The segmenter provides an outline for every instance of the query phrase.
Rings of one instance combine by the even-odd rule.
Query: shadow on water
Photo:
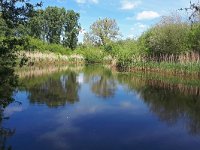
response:
[[[10,129],[3,126],[3,122],[5,122],[5,121],[10,118],[8,116],[4,116],[4,110],[10,103],[14,102],[13,96],[13,92],[14,92],[18,83],[18,79],[16,75],[14,73],[14,69],[10,67],[1,66],[0,69],[0,149],[3,150],[11,150],[12,148],[13,147],[9,146],[6,145],[7,139],[15,134],[15,129]]]

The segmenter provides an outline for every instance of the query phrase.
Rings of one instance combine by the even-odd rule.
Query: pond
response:
[[[184,150],[200,150],[200,83],[199,78],[184,78],[147,73],[138,72],[132,73],[120,73],[101,66],[89,66],[85,67],[81,66],[79,67],[47,68],[45,69],[26,70],[19,72],[19,77],[20,85],[13,94],[13,98],[17,101],[8,105],[4,111],[4,117],[9,119],[1,120],[1,126],[9,130],[12,134],[6,135],[1,131],[0,143],[1,149],[24,150],[121,150],[154,150],[158,149],[167,150],[175,150],[179,149]]]

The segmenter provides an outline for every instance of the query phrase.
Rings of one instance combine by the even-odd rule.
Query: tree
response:
[[[200,3],[199,2],[195,3],[192,3],[190,0],[190,6],[187,8],[182,8],[179,10],[185,10],[190,13],[189,19],[192,23],[199,22],[200,20]]]
[[[44,12],[44,18],[46,22],[47,28],[46,26],[47,35],[46,33],[46,38],[49,43],[54,43],[59,44],[61,41],[61,37],[60,37],[62,33],[63,29],[63,25],[65,21],[65,17],[66,11],[64,8],[52,7],[47,7],[47,8]]]
[[[35,14],[35,16],[30,19],[29,24],[30,31],[30,35],[36,38],[38,38],[48,42],[49,43],[53,43],[60,44],[61,42],[61,36],[63,31],[63,27],[66,19],[65,17],[66,15],[66,11],[64,8],[52,7],[48,7],[44,10],[38,10]]]
[[[19,33],[17,37],[16,34],[12,34],[14,29],[20,27],[21,29],[20,25],[25,25],[30,17],[33,15],[34,9],[35,6],[39,6],[42,4],[38,4],[34,5],[30,4],[28,0],[0,0],[0,6],[1,22],[3,28],[6,28],[6,32],[2,34],[6,35],[3,40],[0,41],[0,81],[1,88],[0,93],[5,87],[4,93],[8,87],[9,83],[10,84],[12,88],[17,83],[15,74],[14,73],[14,68],[16,64],[17,54],[16,56],[17,47],[25,45],[26,42],[27,41],[20,37]],[[1,108],[3,102],[8,103],[10,102],[12,98],[10,98],[6,95],[10,95],[5,93],[3,94],[7,96],[0,97],[0,106]],[[5,83],[8,83],[8,85],[4,86]]]
[[[45,40],[46,24],[45,25],[44,15],[44,11],[42,10],[37,10],[35,14],[30,20],[28,24],[29,29],[30,27],[30,31],[29,35],[35,38],[36,38],[40,39]]]
[[[190,31],[189,38],[189,43],[190,47],[193,51],[200,52],[200,2],[194,3],[190,2],[190,6],[187,8],[182,8],[179,10],[184,10],[190,14],[189,17],[190,22],[191,20],[192,27]]]
[[[75,49],[77,45],[78,39],[78,35],[81,27],[78,21],[80,17],[80,15],[72,10],[67,11],[63,8],[53,7],[48,7],[44,10],[38,10],[35,16],[31,18],[30,23],[29,21],[30,32],[31,36],[41,39],[48,42],[49,43],[63,44],[63,45],[72,49]]]
[[[81,28],[79,23],[78,22],[78,21],[80,17],[79,13],[74,12],[73,10],[68,10],[70,11],[67,11],[66,17],[66,21],[64,26],[65,30],[65,34],[64,45],[70,48],[71,49],[75,49],[77,45],[79,32]]]
[[[2,18],[5,20],[6,24],[10,30],[11,29],[18,27],[21,24],[26,24],[29,20],[30,17],[34,15],[35,9],[34,11],[34,7],[41,6],[42,4],[43,3],[38,3],[35,5],[31,5],[33,4],[29,3],[29,0],[0,0],[0,10]]]
[[[115,20],[113,19],[106,18],[104,19],[100,19],[95,22],[90,26],[90,30],[92,30],[87,34],[85,36],[85,41],[90,40],[92,41],[90,42],[96,45],[105,45],[112,41],[116,40],[119,35],[119,28]]]

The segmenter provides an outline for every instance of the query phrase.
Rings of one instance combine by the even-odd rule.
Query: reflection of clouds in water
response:
[[[45,133],[40,136],[39,140],[47,142],[57,149],[70,149],[70,141],[67,139],[70,139],[70,135],[79,135],[79,131],[80,133],[82,128],[74,124],[77,120],[84,119],[86,116],[95,115],[94,117],[99,114],[101,113],[114,112],[118,111],[119,107],[124,110],[124,109],[131,110],[129,109],[135,110],[132,112],[135,113],[138,111],[134,111],[141,109],[136,105],[132,102],[128,101],[123,101],[119,103],[116,105],[106,105],[105,103],[101,103],[93,105],[94,104],[88,103],[83,101],[82,103],[71,108],[65,109],[54,115],[52,118],[56,122],[55,125],[56,128],[54,130]]]
[[[10,104],[8,107],[5,108],[4,113],[5,116],[10,116],[14,114],[16,112],[22,112],[24,108],[23,107],[21,104],[15,103]]]
[[[57,149],[61,150],[62,149],[69,149],[70,147],[66,138],[66,135],[71,133],[75,133],[79,131],[79,129],[70,124],[70,122],[65,121],[67,120],[66,118],[62,118],[63,120],[63,124],[60,124],[58,128],[57,126],[56,129],[46,133],[40,136],[39,140],[44,140],[49,142],[49,144],[53,144],[52,146],[56,148]]]
[[[63,90],[66,92],[66,83],[68,79],[68,76],[61,75],[63,76],[60,77],[60,81],[62,85]]]
[[[79,76],[77,76],[77,82],[80,84],[84,83],[84,74],[79,74]]]
[[[83,106],[78,106],[74,108],[73,107],[73,111],[70,111],[67,109],[64,110],[59,113],[52,116],[54,119],[56,123],[55,127],[57,127],[53,130],[45,133],[40,136],[39,140],[47,142],[57,149],[61,149],[59,150],[66,149],[70,149],[70,142],[69,144],[67,138],[70,138],[71,133],[72,134],[78,134],[80,131],[80,127],[74,126],[73,122],[78,119],[83,117],[86,116],[99,113],[103,111],[105,111],[105,109],[109,109],[109,107],[104,105],[98,105],[94,106],[87,105]]]

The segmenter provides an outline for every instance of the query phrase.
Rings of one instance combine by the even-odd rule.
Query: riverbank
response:
[[[26,65],[29,66],[39,66],[58,65],[83,64],[81,65],[94,64],[99,64],[106,65],[113,69],[117,70],[121,72],[133,72],[137,71],[150,72],[164,73],[169,74],[189,76],[189,75],[194,74],[199,77],[200,71],[200,56],[196,54],[190,54],[186,53],[185,55],[178,56],[180,57],[175,60],[172,56],[165,57],[163,56],[161,57],[166,59],[157,61],[151,58],[146,58],[139,56],[137,57],[135,56],[130,59],[126,60],[120,60],[119,58],[113,57],[109,55],[104,54],[104,57],[102,57],[101,61],[95,61],[94,56],[87,56],[84,53],[80,54],[76,52],[73,53],[69,55],[64,55],[51,52],[41,52],[37,51],[29,52],[21,51],[19,57],[20,55],[20,60],[22,57],[26,57],[27,61]],[[87,61],[91,59],[87,57],[93,57],[93,61]]]

